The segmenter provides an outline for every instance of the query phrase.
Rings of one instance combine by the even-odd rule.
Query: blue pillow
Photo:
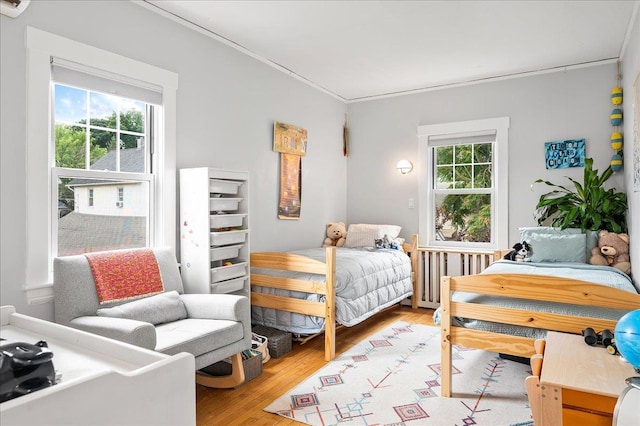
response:
[[[531,259],[532,262],[574,262],[585,263],[586,259],[586,238],[585,234],[553,234],[531,233],[526,240],[530,245],[532,250]]]
[[[578,228],[570,228],[562,229],[558,227],[551,227],[539,226],[537,227],[523,227],[519,228],[521,239],[520,241],[524,241],[531,242],[532,238],[532,235],[537,234],[560,235],[567,235],[580,234],[583,232]],[[585,232],[586,236],[585,257],[585,263],[591,256],[591,249],[598,246],[598,231],[592,231],[588,230]]]
[[[528,242],[532,235],[537,234],[560,235],[565,235],[580,234],[583,232],[577,228],[570,228],[562,229],[558,227],[551,227],[539,226],[537,227],[520,227],[519,229],[521,237],[521,241],[526,241]]]

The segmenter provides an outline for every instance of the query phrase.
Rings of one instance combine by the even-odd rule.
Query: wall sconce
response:
[[[405,174],[406,174],[412,171],[413,167],[413,165],[410,161],[406,160],[401,160],[397,163],[396,168],[400,173]]]

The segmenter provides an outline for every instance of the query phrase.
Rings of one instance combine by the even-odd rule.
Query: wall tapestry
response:
[[[633,124],[633,153],[634,181],[633,188],[634,192],[640,192],[640,70],[638,70],[635,77],[633,86],[634,98],[633,109],[634,107]]]
[[[299,219],[301,208],[301,157],[297,155],[281,153],[280,186],[280,198],[278,210],[278,217],[281,219]]]
[[[307,145],[307,130],[279,122],[274,122],[274,151],[280,152],[280,185],[278,211],[278,218],[283,219],[299,219],[301,210],[302,178],[302,165],[301,158],[306,155]]]
[[[585,139],[580,139],[578,140],[570,140],[547,142],[545,144],[545,160],[547,169],[556,169],[574,167],[584,167],[585,153]]]

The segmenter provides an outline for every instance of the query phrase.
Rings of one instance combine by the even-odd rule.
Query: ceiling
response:
[[[263,1],[145,0],[150,9],[186,24],[318,88],[346,102],[370,99],[489,79],[617,60],[624,51],[631,26],[637,14],[639,1],[332,1]]]

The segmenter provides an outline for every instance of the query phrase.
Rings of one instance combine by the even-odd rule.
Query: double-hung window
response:
[[[27,294],[30,304],[51,301],[52,264],[55,257],[103,250],[161,245],[175,247],[176,220],[175,215],[175,135],[177,75],[169,71],[33,28],[27,27],[27,223]]]
[[[161,88],[122,82],[123,78],[107,77],[101,72],[53,57],[52,62],[52,121],[54,128],[52,141],[54,157],[52,167],[52,199],[57,200],[57,207],[71,212],[65,215],[57,214],[52,224],[52,256],[56,257],[98,251],[153,246],[156,239],[153,230],[154,179],[152,167],[153,161],[153,146],[163,144],[153,123],[159,123],[162,109]],[[131,203],[123,209],[124,192]]]
[[[423,126],[419,126],[420,150],[420,213],[419,226],[420,240],[427,241],[429,246],[440,246],[476,248],[496,248],[508,243],[507,208],[508,140],[507,142],[508,118],[491,119]]]

